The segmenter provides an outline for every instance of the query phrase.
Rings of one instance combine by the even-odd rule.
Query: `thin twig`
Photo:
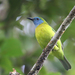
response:
[[[72,10],[71,10],[69,14],[65,19],[57,31],[53,37],[44,50],[37,61],[32,68],[28,74],[29,75],[37,75],[39,71],[42,67],[44,62],[47,58],[49,54],[52,50],[57,41],[59,40],[62,35],[68,27],[72,21],[75,17],[75,5]]]

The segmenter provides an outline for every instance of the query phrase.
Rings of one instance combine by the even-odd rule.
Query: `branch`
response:
[[[60,38],[65,31],[68,27],[72,21],[75,17],[75,5],[72,10],[71,10],[69,14],[65,19],[57,31],[53,37],[44,50],[37,61],[32,68],[28,74],[29,75],[37,75],[39,71],[42,67],[44,62],[47,58],[49,54],[52,50],[56,43]]]

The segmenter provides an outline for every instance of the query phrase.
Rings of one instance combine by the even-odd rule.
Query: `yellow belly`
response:
[[[40,24],[35,30],[35,35],[37,40],[39,44],[42,48],[45,48],[48,43],[54,35],[55,34],[52,30],[52,28],[48,25],[44,24]]]

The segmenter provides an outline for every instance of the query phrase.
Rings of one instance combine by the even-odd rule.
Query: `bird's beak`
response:
[[[26,18],[33,21],[35,19],[31,18]]]

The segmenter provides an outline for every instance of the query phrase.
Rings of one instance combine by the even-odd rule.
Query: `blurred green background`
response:
[[[12,72],[12,68],[15,68],[17,71],[18,72],[23,75],[27,75],[27,74],[35,63],[42,52],[43,51],[37,42],[36,38],[35,37],[34,32],[35,28],[33,23],[31,21],[27,20],[27,17],[34,17],[39,16],[44,18],[49,24],[50,25],[56,30],[57,30],[63,21],[75,4],[75,1],[73,0],[0,0],[0,75],[9,75],[9,72]],[[50,54],[48,58],[45,62],[44,65],[40,71],[38,75],[75,75],[75,41],[75,18],[69,27],[66,31],[61,38],[61,40],[63,45],[63,49],[66,57],[72,66],[72,67],[73,68],[68,71],[65,70],[62,65],[59,61],[58,59],[51,55]]]

